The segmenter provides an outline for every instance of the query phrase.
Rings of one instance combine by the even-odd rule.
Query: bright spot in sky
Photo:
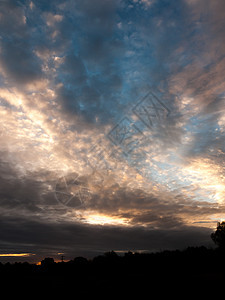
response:
[[[128,222],[128,220],[124,218],[115,217],[93,212],[84,213],[83,218],[83,222],[86,223],[94,225],[125,225],[125,226],[129,225]]]

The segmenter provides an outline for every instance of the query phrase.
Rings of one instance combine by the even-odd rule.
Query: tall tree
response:
[[[216,231],[213,233],[211,235],[212,240],[216,243],[215,244],[219,246],[219,248],[225,249],[225,223],[224,221],[222,222],[218,222]]]

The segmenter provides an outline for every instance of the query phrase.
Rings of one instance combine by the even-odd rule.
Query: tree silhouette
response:
[[[212,236],[211,237],[215,244],[219,246],[219,248],[224,249],[225,249],[225,223],[224,221],[222,222],[218,222],[216,231],[210,235]]]

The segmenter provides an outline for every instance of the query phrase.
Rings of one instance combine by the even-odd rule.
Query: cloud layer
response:
[[[20,250],[23,254],[26,249],[35,254],[65,252],[70,256],[75,252],[89,255],[103,251],[132,249],[147,250],[182,247],[193,244],[210,243],[209,233],[215,228],[217,221],[224,218],[225,167],[224,68],[224,4],[222,0],[210,1],[158,1],[95,0],[75,1],[24,1],[0,1],[0,172],[0,210],[2,227],[0,237],[3,251],[10,252]]]

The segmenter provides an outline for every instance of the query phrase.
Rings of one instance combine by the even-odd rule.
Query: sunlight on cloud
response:
[[[89,177],[88,186],[93,196],[98,197],[98,202],[92,205],[93,199],[87,200],[85,209],[79,209],[80,216],[76,215],[76,220],[85,223],[96,225],[116,225],[131,226],[132,213],[128,218],[120,217],[115,205],[110,204],[116,215],[110,215],[100,210],[104,209],[105,198],[114,202],[124,196],[119,193],[120,189],[126,189],[131,192],[139,189],[139,201],[145,201],[148,207],[148,195],[152,194],[162,202],[174,202],[173,197],[182,192],[183,196],[180,203],[187,198],[198,201],[223,204],[223,197],[225,190],[224,178],[221,174],[221,168],[208,159],[202,158],[191,160],[183,166],[182,160],[178,160],[176,153],[180,155],[179,147],[175,146],[168,150],[162,149],[160,144],[146,145],[145,149],[148,155],[141,166],[149,171],[145,177],[122,159],[116,160],[111,157],[107,157],[107,164],[113,168],[102,173],[100,169],[96,178],[86,159],[91,159],[96,153],[88,149],[101,137],[106,151],[110,152],[111,145],[97,128],[88,128],[79,133],[69,130],[70,126],[76,124],[76,119],[66,119],[60,108],[55,102],[55,95],[53,89],[48,89],[42,95],[34,93],[29,96],[15,90],[11,92],[5,89],[1,89],[1,97],[16,109],[12,114],[6,106],[2,106],[1,115],[3,124],[7,124],[7,131],[2,130],[2,136],[3,142],[0,148],[7,147],[9,152],[13,154],[18,169],[23,176],[30,171],[35,172],[43,169],[52,172],[52,181],[57,183],[58,178],[65,177],[75,172]],[[134,224],[146,226],[152,223],[144,219]],[[194,222],[201,222],[200,218],[191,217],[190,224]],[[68,220],[74,221],[74,216],[68,212]],[[187,144],[192,141],[191,135],[186,136]],[[137,209],[142,209],[137,201],[133,206]],[[191,101],[186,99],[183,104],[188,105]],[[54,186],[49,185],[49,190],[54,191]],[[52,219],[57,218],[56,210]],[[73,208],[67,208],[71,213]],[[141,198],[140,190],[144,194]],[[92,211],[93,205],[96,210]]]
[[[31,256],[36,254],[28,253],[10,253],[2,254],[1,252],[0,257],[26,257]]]
[[[208,159],[202,159],[197,159],[192,161],[189,166],[183,168],[183,173],[194,185],[198,184],[199,188],[206,197],[208,196],[209,201],[217,202],[222,205],[224,201],[225,185],[225,178],[222,174],[221,166],[216,165]],[[207,200],[207,198],[204,199]]]
[[[89,212],[84,212],[82,215],[82,222],[94,225],[118,225],[129,226],[129,219],[124,218],[120,218],[116,216],[113,216],[101,214],[93,211],[87,211]]]
[[[70,2],[57,5],[53,13],[30,1],[28,9],[35,16],[25,17],[23,8],[19,8],[18,28],[11,27],[1,14],[0,19],[5,21],[16,44],[1,43],[1,64],[2,86],[0,90],[0,150],[4,155],[4,163],[12,165],[22,182],[31,177],[41,183],[41,203],[36,203],[37,214],[45,220],[64,220],[95,225],[131,226],[131,224],[161,227],[154,219],[174,224],[165,215],[173,216],[187,224],[213,224],[214,218],[224,216],[216,210],[219,206],[223,211],[225,186],[222,157],[224,153],[224,146],[221,141],[225,130],[224,108],[222,94],[224,90],[224,59],[220,58],[211,63],[217,52],[222,54],[218,42],[209,44],[203,21],[196,20],[202,0],[186,0],[190,11],[183,11],[181,5],[175,5],[178,12],[182,13],[180,17],[176,15],[173,4],[168,3],[168,9],[160,6],[158,0],[134,0],[125,13],[123,1],[110,1],[98,10],[100,1],[80,1],[75,5]],[[133,111],[137,103],[150,84],[157,87],[171,114],[164,119],[160,118],[159,127],[149,126]],[[140,156],[135,160],[108,139],[107,134],[126,116],[148,139],[139,146]],[[82,207],[68,207],[59,201],[59,193],[67,197],[80,192],[78,183],[70,178],[75,186],[70,187],[66,180],[76,174],[83,176],[91,197],[85,200]],[[190,213],[195,204],[200,211],[198,216]],[[58,182],[65,178],[66,184],[56,191]],[[124,14],[124,20],[116,12],[116,3]],[[153,111],[147,118],[155,120],[158,114]],[[17,49],[23,51],[12,61]],[[147,12],[156,13],[152,21]],[[29,40],[29,44],[18,42],[20,36],[24,42]],[[201,45],[208,45],[206,52]],[[40,26],[32,28],[36,21]],[[215,128],[209,136],[210,127]],[[138,15],[144,11],[143,18]],[[201,207],[209,209],[203,212]],[[156,107],[154,102],[151,109]]]

